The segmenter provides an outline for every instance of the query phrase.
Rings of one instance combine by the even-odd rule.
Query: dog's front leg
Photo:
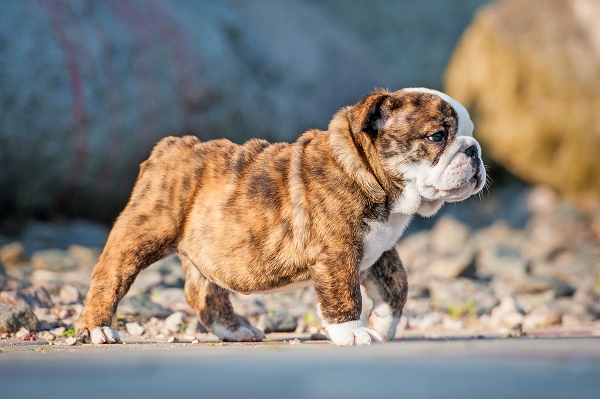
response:
[[[359,279],[358,263],[357,258],[336,254],[320,258],[313,270],[313,278],[317,295],[319,300],[318,310],[323,325],[334,343],[339,346],[368,345],[373,341],[382,342],[382,338],[379,333],[368,328],[360,319],[360,315],[362,306]]]
[[[380,334],[386,342],[394,338],[398,322],[407,299],[408,286],[406,274],[395,248],[384,252],[375,264],[360,274],[360,279],[361,283],[365,289],[367,295],[373,302],[373,307],[370,312],[369,321],[372,328]]]

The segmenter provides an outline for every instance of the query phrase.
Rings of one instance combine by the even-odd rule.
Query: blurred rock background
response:
[[[139,167],[156,141],[167,135],[194,134],[204,140],[223,136],[240,143],[252,137],[291,141],[308,128],[325,128],[335,110],[356,102],[375,87],[425,86],[446,91],[469,107],[494,182],[485,196],[446,206],[436,218],[415,220],[397,247],[409,273],[410,296],[398,334],[460,331],[471,335],[537,333],[541,330],[600,332],[600,279],[600,117],[600,0],[434,0],[418,3],[408,1],[258,0],[174,0],[142,2],[109,0],[4,1],[0,15],[0,334],[16,334],[30,340],[32,330],[51,331],[54,336],[66,335],[81,310],[92,269],[105,242],[110,225],[127,200]],[[122,333],[149,338],[196,337],[205,332],[183,299],[183,275],[177,259],[170,257],[142,273],[120,308],[116,322]],[[237,311],[269,331],[319,331],[314,290],[306,289],[289,293],[232,297]]]

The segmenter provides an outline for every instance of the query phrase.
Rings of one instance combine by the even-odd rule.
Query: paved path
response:
[[[4,349],[0,356],[0,398],[187,398],[275,398],[279,399],[320,398],[517,398],[600,398],[600,337],[583,338],[538,339],[528,338],[511,339],[431,340],[405,340],[367,347],[338,348],[326,342],[308,342],[293,344],[281,342],[244,345],[128,343],[124,345],[101,346],[81,345],[75,347],[57,346],[43,348],[33,342],[11,347],[1,340]]]

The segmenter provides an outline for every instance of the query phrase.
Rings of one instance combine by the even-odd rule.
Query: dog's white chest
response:
[[[411,220],[411,215],[399,213],[395,213],[390,215],[387,221],[378,221],[366,220],[370,230],[363,239],[363,258],[360,267],[361,271],[367,269],[375,263],[384,252],[392,248],[396,243]]]

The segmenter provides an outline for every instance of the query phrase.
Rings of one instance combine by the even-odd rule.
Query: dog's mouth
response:
[[[481,190],[482,186],[482,176],[481,172],[478,168],[474,173],[472,177],[466,179],[458,186],[445,192],[446,202],[456,202],[461,201],[476,193]]]

